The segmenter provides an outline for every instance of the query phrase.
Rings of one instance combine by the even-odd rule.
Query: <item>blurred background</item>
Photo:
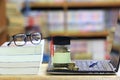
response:
[[[19,33],[25,33],[30,30],[31,30],[35,27],[36,27],[41,30],[40,31],[45,39],[46,39],[45,46],[44,58],[44,62],[49,62],[50,52],[49,46],[50,42],[50,37],[61,36],[70,37],[69,45],[60,45],[54,45],[55,47],[55,51],[58,52],[62,52],[60,51],[65,49],[63,47],[67,47],[67,52],[70,48],[71,55],[71,59],[73,60],[78,59],[109,59],[110,57],[109,55],[111,48],[114,32],[117,26],[120,26],[119,23],[119,19],[120,15],[119,12],[119,8],[112,8],[108,6],[104,9],[104,3],[109,2],[108,4],[111,4],[115,2],[119,2],[119,0],[69,0],[6,0],[6,12],[7,24],[8,32],[7,41],[9,41],[11,36],[12,36]],[[89,4],[89,2],[97,3],[95,4]],[[62,48],[58,47],[62,46]]]

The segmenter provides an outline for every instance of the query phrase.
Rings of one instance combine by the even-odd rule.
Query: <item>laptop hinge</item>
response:
[[[110,61],[109,64],[112,70],[116,72],[116,68],[114,68],[114,67],[111,63]]]

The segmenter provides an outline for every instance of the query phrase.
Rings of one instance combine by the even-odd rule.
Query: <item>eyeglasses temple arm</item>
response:
[[[10,45],[13,40],[13,38],[12,38],[7,45],[7,46],[11,46]]]

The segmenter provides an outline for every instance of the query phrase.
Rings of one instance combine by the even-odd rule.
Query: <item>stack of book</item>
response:
[[[44,45],[44,41],[41,41],[40,45],[36,45],[36,46],[29,43],[31,42],[28,42],[27,46],[19,47],[13,46],[14,44],[13,45],[12,43],[10,47],[6,47],[4,46],[8,43],[6,43],[0,48],[1,53],[0,51],[0,74],[39,74],[41,69],[40,67],[42,62],[43,55]]]

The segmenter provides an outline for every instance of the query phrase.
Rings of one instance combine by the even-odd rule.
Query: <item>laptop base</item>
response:
[[[79,68],[79,70],[77,71],[70,70],[64,69],[54,69],[53,65],[52,65],[49,63],[47,71],[48,74],[62,74],[60,75],[64,74],[68,75],[66,74],[73,74],[71,75],[78,74],[84,74],[82,75],[89,74],[108,74],[113,75],[114,73],[114,76],[116,72],[115,72],[113,67],[110,65],[109,66],[110,62],[108,60],[102,61],[88,60],[78,60],[73,62],[75,62],[75,63]],[[89,68],[89,63],[92,64],[94,62],[98,62],[97,66],[94,66],[94,68]]]

